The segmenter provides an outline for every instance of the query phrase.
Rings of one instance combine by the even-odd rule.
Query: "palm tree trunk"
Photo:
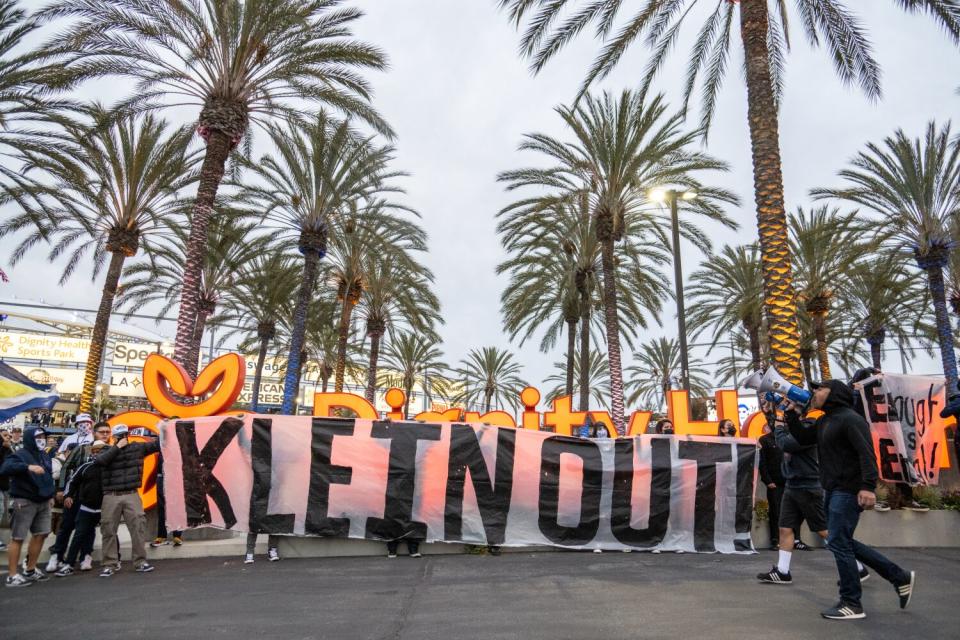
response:
[[[566,376],[565,395],[571,396],[573,394],[576,346],[576,337],[578,318],[566,319],[568,327],[568,343],[566,363]]]
[[[800,352],[803,374],[806,381],[812,381],[811,359],[812,351],[808,350],[801,350]]]
[[[590,318],[589,307],[586,307],[587,310],[582,313],[581,324],[579,363],[579,411],[585,411],[588,409],[589,400],[590,362]]]
[[[252,386],[251,407],[251,413],[258,413],[258,404],[260,385],[261,385],[262,373],[269,344],[269,338],[264,336],[260,340],[256,369]]]
[[[340,322],[338,332],[337,358],[335,368],[335,392],[342,392],[344,384],[346,352],[349,335],[349,323],[353,308],[347,295],[345,295],[341,312]]]
[[[411,381],[411,385],[405,387],[404,418],[409,420],[409,409],[410,399],[412,392],[413,385]]]
[[[213,207],[218,189],[225,171],[225,167],[232,145],[230,136],[214,128],[210,133],[200,174],[197,196],[192,209],[190,234],[188,238],[176,333],[174,358],[195,378],[197,371],[197,361],[190,358],[190,350],[197,321],[201,275],[207,248],[209,221],[214,212]]]
[[[828,345],[826,337],[826,322],[825,320],[826,312],[819,311],[812,314],[813,324],[816,343],[816,347],[820,378],[822,380],[827,380],[832,378],[829,362]]]
[[[611,399],[611,418],[619,434],[624,435],[624,392],[619,335],[618,298],[615,274],[614,253],[614,240],[612,236],[602,239],[602,259],[604,315],[607,341]]]
[[[872,366],[878,370],[882,370],[881,362],[882,358],[882,346],[885,339],[885,329],[880,329],[867,336],[867,340],[870,347],[872,359]]]
[[[370,332],[370,349],[366,398],[372,405],[375,401],[376,381],[380,342],[382,334],[379,332]]]
[[[284,381],[284,393],[281,413],[291,416],[298,391],[297,386],[300,372],[305,330],[306,316],[318,271],[320,258],[318,253],[307,250],[304,254],[304,267],[303,276],[294,313],[290,347]]]
[[[328,391],[329,375],[325,375],[327,376],[321,376],[322,382],[322,392],[325,393]]]
[[[93,329],[91,342],[85,369],[83,386],[79,406],[79,413],[90,413],[95,395],[108,333],[110,318],[126,255],[120,250],[112,253]]]
[[[759,332],[759,327],[753,326],[745,326],[748,335],[751,357],[751,372],[759,371],[761,367],[761,358],[762,360]]]
[[[746,78],[748,94],[748,118],[751,141],[755,195],[764,284],[765,306],[769,329],[771,356],[778,371],[789,381],[795,384],[802,383],[799,365],[799,331],[796,319],[796,306],[792,284],[792,268],[789,250],[779,143],[778,116],[769,64],[768,37],[768,0],[743,0],[740,5],[741,33],[745,54]]]
[[[489,390],[485,390],[484,395],[484,413],[489,413],[491,409],[491,404],[493,392]]]
[[[942,364],[946,381],[946,398],[957,394],[958,390],[957,384],[958,380],[957,364],[953,340],[953,334],[946,303],[945,288],[943,274],[943,263],[938,261],[930,261],[933,263],[921,264],[921,267],[926,269],[930,292],[933,300],[936,318],[936,324]],[[960,438],[956,438],[956,446],[960,451]]]
[[[199,368],[199,364],[202,347],[202,341],[206,323],[212,312],[202,305],[197,310],[196,323],[187,358],[194,366],[194,372],[192,375],[195,379]]]

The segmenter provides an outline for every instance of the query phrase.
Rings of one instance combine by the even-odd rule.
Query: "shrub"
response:
[[[913,499],[920,504],[932,509],[943,509],[943,504],[941,494],[939,488],[932,486],[919,486],[913,488]]]
[[[769,505],[767,500],[757,500],[755,503],[754,510],[757,520],[762,521],[768,520],[769,516]]]
[[[955,490],[951,491],[945,491],[941,493],[941,498],[942,508],[949,510],[960,511],[960,490]]]

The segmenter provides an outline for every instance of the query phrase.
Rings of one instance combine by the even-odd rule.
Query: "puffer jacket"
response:
[[[135,490],[141,486],[143,469],[143,459],[148,455],[159,452],[160,448],[159,439],[147,443],[137,442],[131,442],[121,449],[113,445],[101,453],[95,458],[96,463],[104,468],[102,478],[103,491],[128,491]]]
[[[100,511],[103,497],[102,476],[105,471],[102,467],[96,464],[93,458],[79,467],[65,487],[65,494],[74,500],[78,500],[81,505],[92,511]]]

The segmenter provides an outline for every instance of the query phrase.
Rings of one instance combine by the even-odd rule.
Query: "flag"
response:
[[[26,376],[0,360],[0,421],[8,420],[19,413],[36,409],[42,409],[51,410],[59,398],[54,385],[44,385],[33,382]]]

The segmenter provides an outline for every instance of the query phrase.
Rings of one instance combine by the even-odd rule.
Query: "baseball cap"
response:
[[[84,422],[88,422],[92,423],[94,422],[92,418],[89,414],[85,413],[81,413],[76,416],[74,422],[77,423]]]
[[[114,437],[125,436],[128,434],[128,425],[120,423],[112,427],[112,434]]]
[[[91,446],[93,450],[107,446],[107,444],[105,441],[101,441],[97,440],[99,441],[94,441]]]

